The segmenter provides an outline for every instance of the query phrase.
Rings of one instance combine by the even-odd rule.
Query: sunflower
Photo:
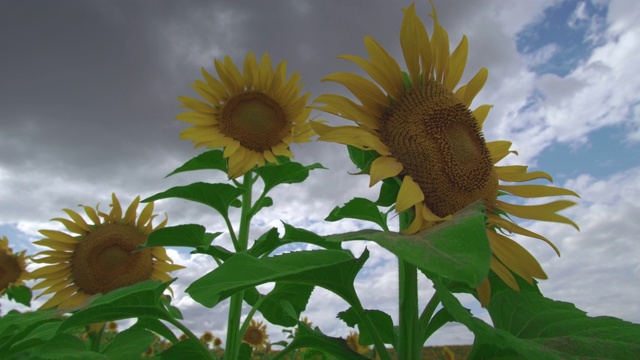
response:
[[[369,346],[364,346],[359,343],[359,333],[357,332],[350,332],[346,339],[347,346],[352,350],[357,353],[362,355],[368,353],[370,350]]]
[[[62,209],[72,219],[58,218],[51,219],[61,222],[72,235],[65,232],[53,230],[39,230],[45,238],[34,243],[53,249],[39,252],[35,257],[33,262],[51,264],[32,271],[32,278],[43,279],[33,289],[45,289],[40,296],[52,293],[56,294],[42,305],[41,309],[53,308],[66,309],[78,306],[95,294],[105,293],[146,280],[168,281],[172,279],[167,273],[184,267],[172,263],[164,248],[156,247],[135,251],[138,246],[144,244],[151,232],[166,225],[167,218],[154,228],[152,222],[157,215],[153,213],[154,203],[147,204],[137,218],[137,211],[140,200],[137,196],[124,213],[116,195],[112,194],[111,213],[103,213],[96,207],[83,206],[86,214],[93,223],[91,225],[78,213],[69,209]]]
[[[269,336],[266,332],[266,325],[263,325],[262,321],[257,322],[253,319],[251,319],[250,324],[247,329],[243,337],[243,341],[253,347],[260,350],[264,349],[267,344],[267,340]]]
[[[116,332],[118,328],[118,323],[111,321],[112,322],[108,322],[106,327],[107,331],[112,332]]]
[[[183,96],[179,97],[184,107],[192,110],[176,116],[178,120],[194,124],[181,132],[180,138],[191,140],[195,143],[195,147],[224,148],[224,157],[228,159],[228,176],[233,179],[244,174],[256,165],[263,166],[266,162],[277,163],[276,156],[294,157],[288,148],[291,143],[307,142],[314,134],[307,120],[310,110],[306,106],[310,93],[300,95],[301,88],[300,77],[296,71],[287,81],[286,76],[286,62],[280,62],[273,70],[270,57],[265,53],[259,64],[253,53],[247,53],[244,62],[242,74],[227,55],[222,62],[215,58],[214,63],[220,81],[201,68],[205,81],[196,80],[193,87],[205,101]]]
[[[468,50],[466,35],[450,54],[448,35],[439,22],[435,8],[432,3],[434,30],[430,38],[412,3],[405,11],[400,33],[400,42],[408,74],[404,73],[396,61],[370,36],[364,40],[371,61],[351,55],[339,56],[360,65],[378,85],[361,76],[350,73],[334,73],[323,80],[341,83],[357,98],[360,104],[342,96],[331,94],[322,95],[315,100],[313,108],[356,122],[357,126],[330,127],[322,122],[312,122],[313,129],[320,135],[318,140],[339,143],[377,152],[378,157],[372,161],[368,170],[371,186],[384,179],[395,177],[400,185],[395,207],[396,212],[410,211],[414,218],[403,233],[412,234],[447,220],[456,212],[479,200],[484,202],[487,215],[487,232],[492,250],[491,269],[514,290],[520,289],[512,272],[533,284],[533,278],[546,279],[546,275],[534,257],[518,243],[504,235],[504,231],[540,239],[548,243],[559,254],[558,250],[548,239],[515,224],[508,216],[578,225],[556,213],[576,203],[561,199],[547,204],[530,206],[511,204],[498,199],[499,194],[530,198],[567,195],[578,196],[574,192],[566,189],[541,185],[506,185],[501,182],[522,182],[543,178],[552,181],[551,177],[543,171],[528,172],[526,166],[495,166],[498,162],[511,153],[509,141],[485,142],[481,127],[491,107],[484,104],[471,111],[469,107],[487,79],[488,71],[483,67],[467,84],[457,87],[465,67]],[[478,296],[482,304],[487,304],[491,292],[486,278],[478,288]]]
[[[214,339],[214,337],[212,333],[208,331],[207,331],[203,333],[200,338],[201,342],[205,343],[206,344],[211,343]]]
[[[31,275],[26,270],[26,258],[24,250],[18,254],[14,254],[12,249],[9,246],[8,240],[6,236],[3,236],[0,240],[0,297],[4,294],[6,290],[11,287],[24,285],[24,281]]]

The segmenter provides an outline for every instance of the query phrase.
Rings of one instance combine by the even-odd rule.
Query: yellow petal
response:
[[[396,206],[396,211],[399,213],[406,210],[411,207],[423,201],[424,199],[424,195],[418,184],[413,181],[412,177],[407,175],[404,178],[402,183],[397,197]]]
[[[39,296],[40,298],[40,296],[52,293],[57,292],[66,287],[74,280],[68,278],[64,280],[59,282],[54,285],[51,286],[42,292]]]
[[[154,203],[153,202],[149,202],[144,208],[140,214],[137,221],[136,226],[137,227],[139,228],[145,225],[149,220],[150,219],[153,212],[154,207]]]
[[[41,263],[58,264],[70,261],[72,257],[64,257],[48,256],[50,257],[32,258],[30,260],[36,263]]]
[[[483,87],[488,77],[488,70],[483,67],[478,72],[469,82],[466,86],[464,94],[464,98],[463,103],[467,107],[469,107],[475,97]]]
[[[434,21],[434,32],[432,38],[432,48],[434,60],[434,64],[436,75],[436,81],[443,83],[445,73],[447,72],[449,63],[449,43],[448,34],[444,28],[439,23],[437,19],[437,15],[434,11],[433,17]]]
[[[215,105],[220,103],[221,101],[215,96],[213,91],[210,86],[206,83],[199,80],[196,80],[191,86],[202,98],[211,104]]]
[[[532,278],[547,279],[547,276],[538,262],[526,249],[516,242],[509,238],[499,234],[489,229],[487,233],[493,254],[508,268],[517,274],[533,286]]]
[[[197,125],[202,125],[206,126],[213,125],[217,124],[218,122],[214,114],[195,112],[187,112],[179,114],[175,117],[177,120]]]
[[[504,230],[526,236],[539,239],[545,242],[552,247],[558,256],[560,256],[560,252],[558,248],[549,240],[545,237],[536,233],[521,227],[514,223],[506,219],[493,215],[488,215],[488,224],[497,226]]]
[[[50,287],[50,286],[54,286],[59,283],[65,282],[69,283],[71,280],[67,278],[49,278],[47,279],[42,281],[35,285],[30,289],[35,290],[37,290]]]
[[[526,172],[527,168],[526,166],[511,165],[513,166],[495,166],[494,168],[499,179],[503,181],[512,182],[523,182],[532,180],[537,179],[544,178],[552,182],[554,181],[551,176],[545,172],[540,171],[536,171],[528,173]]]
[[[383,115],[385,107],[390,105],[389,101],[379,88],[371,82],[363,77],[352,73],[334,73],[324,78],[322,81],[330,81],[339,83],[346,87],[364,106],[373,110],[377,114]]]
[[[553,196],[562,196],[566,195],[580,197],[577,193],[568,189],[548,186],[542,185],[499,185],[499,189],[509,193],[513,195],[518,196],[524,198],[533,198]]]
[[[272,147],[271,151],[272,151],[274,155],[279,156],[285,156],[291,158],[295,157],[294,156],[289,149],[287,144],[282,143]]]
[[[377,66],[371,62],[359,57],[350,55],[342,55],[337,57],[348,60],[349,60],[355,63],[365,70],[366,73],[387,92],[387,94],[393,98],[397,99],[402,93],[402,88],[398,89],[397,86],[397,82],[392,80],[388,75],[386,69],[382,69]]]
[[[403,169],[403,165],[396,159],[392,157],[388,156],[380,156],[374,160],[371,164],[370,173],[370,187],[374,185],[381,180],[398,175]]]
[[[265,53],[262,58],[260,63],[259,76],[259,82],[260,86],[264,89],[270,89],[273,79],[273,75],[272,64],[271,59],[267,53]]]
[[[567,218],[556,213],[557,212],[577,204],[573,201],[561,200],[546,204],[536,205],[521,205],[509,204],[499,200],[496,200],[498,207],[508,213],[517,217],[534,220],[563,223],[571,225],[578,230],[580,229],[574,222]]]
[[[474,110],[473,111],[473,115],[477,122],[480,128],[482,128],[484,122],[489,112],[492,107],[492,105],[486,105],[486,104],[478,107]]]
[[[50,220],[53,221],[58,221],[62,223],[68,230],[74,233],[82,235],[85,235],[88,231],[84,229],[74,222],[67,219],[61,218],[54,218]]]
[[[154,264],[154,268],[159,271],[165,272],[165,273],[183,269],[186,267],[180,265],[174,264],[170,264],[163,262],[157,262]]]
[[[264,158],[269,162],[272,163],[276,164],[278,163],[277,159],[273,153],[269,150],[265,150],[263,153]]]
[[[244,81],[246,89],[250,89],[254,87],[254,82],[258,77],[257,71],[258,73],[259,66],[255,57],[253,53],[249,52],[245,57],[243,68]]]
[[[492,160],[492,164],[495,164],[511,153],[513,152],[509,150],[512,144],[512,143],[508,141],[493,141],[486,144],[488,149],[490,152]]]
[[[78,244],[81,240],[61,231],[51,230],[39,230],[39,233],[53,240],[65,243],[74,244]]]
[[[423,215],[423,219],[429,222],[434,222],[447,221],[452,219],[452,215],[451,214],[444,217],[443,218],[436,215],[425,205],[424,204]]]
[[[68,214],[75,223],[81,228],[86,231],[90,231],[91,228],[89,226],[81,215],[74,211],[70,209],[63,209],[64,212]]]
[[[423,208],[422,204],[418,204],[415,208],[415,215],[413,220],[411,224],[405,229],[400,232],[403,234],[414,234],[420,231],[422,227],[423,223],[423,219],[422,212]]]
[[[242,75],[239,70],[235,65],[229,55],[224,57],[224,63],[226,72],[232,77],[235,88],[239,92],[243,91],[244,84],[244,80]]]
[[[233,140],[234,141],[229,141],[229,143],[225,148],[224,147],[223,158],[228,158],[234,154],[240,147],[241,145],[239,141]]]
[[[367,51],[372,63],[378,68],[388,74],[389,79],[393,82],[393,86],[397,94],[402,94],[404,90],[402,70],[394,58],[378,43],[370,36],[365,36],[364,41]]]
[[[74,243],[66,243],[50,239],[41,239],[43,240],[34,241],[34,244],[38,244],[37,245],[49,247],[53,249],[65,251],[75,250],[76,248],[76,244]]]
[[[451,55],[449,62],[448,70],[444,76],[444,86],[452,92],[459,82],[463,74],[466,64],[468,52],[468,41],[466,36],[463,36],[462,40],[458,46]]]
[[[241,78],[236,79],[233,73],[233,69],[226,67],[228,55],[224,58],[224,63],[217,59],[214,59],[214,65],[221,81],[227,89],[231,90],[230,92],[232,96],[243,92],[244,82]],[[234,69],[235,67],[229,57],[229,61]]]
[[[419,83],[420,73],[420,48],[424,45],[419,42],[417,18],[415,11],[415,5],[411,4],[407,9],[404,9],[404,15],[400,32],[400,42],[403,54],[410,78],[411,79],[412,87],[417,87]]]
[[[115,221],[120,221],[122,218],[122,208],[120,203],[115,194],[116,193],[112,193],[112,205],[111,203],[112,209],[110,215],[114,222]]]
[[[172,259],[168,256],[165,249],[161,247],[153,247],[151,248],[152,256],[159,260],[164,261],[169,263],[173,263]]]
[[[31,275],[34,279],[35,278],[47,277],[47,275],[55,273],[59,271],[67,270],[70,274],[71,270],[71,265],[66,263],[62,263],[64,264],[58,264],[45,266],[31,271]]]
[[[79,289],[74,285],[68,287],[59,291],[50,299],[42,305],[39,309],[43,310],[55,307],[70,297],[70,296]]]
[[[204,68],[201,68],[201,71],[204,78],[212,91],[214,96],[222,102],[227,100],[229,97],[229,93],[227,88],[219,81],[214,77],[207,72]]]
[[[323,111],[351,120],[355,121],[371,129],[379,129],[380,125],[380,119],[374,115],[367,111],[365,107],[357,104],[349,99],[342,96],[330,94],[326,94],[318,97],[315,101],[317,103],[322,103],[328,105],[323,107],[313,107],[316,109]]]
[[[58,307],[61,309],[70,309],[76,307],[80,305],[91,297],[92,296],[88,294],[83,291],[79,290],[78,292],[74,294],[66,300],[64,302],[60,303]]]
[[[199,100],[188,97],[183,96],[179,96],[178,99],[185,105],[183,106],[198,112],[212,114],[214,114],[218,111],[214,107],[206,103]]]
[[[346,145],[351,145],[364,150],[376,150],[380,155],[387,156],[391,154],[389,148],[382,142],[378,136],[360,127],[348,126],[334,127],[330,132],[321,135],[318,139],[320,141],[334,142]],[[317,131],[315,127],[313,129]]]
[[[124,224],[128,225],[135,226],[135,223],[137,211],[138,206],[140,202],[140,198],[138,195],[132,202],[125,212],[125,215],[123,220]]]
[[[490,265],[490,269],[496,273],[509,287],[517,291],[520,290],[519,286],[510,271],[494,256],[492,256]]]

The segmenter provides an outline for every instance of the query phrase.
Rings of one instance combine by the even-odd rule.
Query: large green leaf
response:
[[[304,322],[298,321],[298,332],[292,342],[284,349],[278,353],[272,358],[273,360],[284,359],[286,355],[299,348],[315,348],[332,355],[339,359],[366,359],[366,358],[350,349],[347,345],[344,339],[331,337],[324,334],[317,328],[313,329],[309,328]]]
[[[153,318],[140,318],[133,327],[139,327],[150,330],[154,332],[163,337],[172,343],[178,342],[178,338],[175,335],[164,323],[157,319]]]
[[[405,235],[400,233],[371,230],[366,230],[325,236],[326,240],[339,242],[354,240],[369,240],[377,243],[393,253],[401,259],[414,265],[426,273],[432,274],[463,282],[475,288],[488,274],[491,256],[491,251],[488,241],[485,228],[485,216],[481,203],[475,203],[454,215],[452,219],[441,224],[413,235]]]
[[[32,298],[32,294],[31,289],[25,286],[12,286],[5,289],[5,294],[9,300],[13,300],[17,302],[26,306],[30,306],[30,302]]]
[[[283,225],[285,229],[285,234],[282,238],[282,244],[293,243],[297,242],[306,243],[319,246],[328,249],[333,249],[337,250],[341,249],[341,244],[334,241],[329,241],[325,238],[305,229],[297,228],[283,222]]]
[[[341,207],[335,207],[325,219],[325,221],[336,221],[348,218],[373,222],[380,226],[383,230],[388,230],[386,215],[382,213],[374,202],[365,198],[358,198],[358,197],[351,200]]]
[[[296,162],[288,162],[281,164],[260,167],[254,170],[263,180],[265,187],[264,192],[266,193],[278,185],[283,184],[291,184],[304,182],[308,176],[310,171],[316,169],[325,169],[322,165],[318,163],[306,166]]]
[[[74,335],[62,333],[59,333],[47,342],[40,346],[29,349],[9,357],[7,353],[3,353],[3,359],[12,360],[23,360],[27,359],[32,360],[109,360],[108,357],[100,353],[87,350],[85,343]]]
[[[204,226],[196,224],[183,224],[178,226],[167,227],[153,231],[149,236],[147,242],[141,247],[166,246],[187,247],[191,247],[201,251],[208,249],[213,239],[222,234],[223,233],[218,232],[211,234],[212,236],[205,236],[205,230]]]
[[[542,359],[634,359],[640,351],[640,325],[631,323],[612,317],[590,317],[572,304],[551,300],[530,291],[500,291],[493,296],[488,307],[495,328],[472,316],[438,279],[434,279],[434,285],[443,304],[456,321],[463,323],[476,335],[476,341],[469,359],[503,358]]]
[[[348,151],[351,161],[355,164],[358,169],[362,170],[362,173],[368,173],[368,170],[372,161],[380,156],[376,151],[370,150],[362,150],[353,146],[348,145]]]
[[[205,352],[205,349],[197,343],[198,340],[188,338],[184,340],[174,344],[159,355],[160,358],[164,360],[173,360],[196,359],[206,359],[211,358],[211,354]]]
[[[52,339],[56,334],[61,323],[61,320],[56,319],[55,321],[51,321],[41,324],[25,335],[18,338],[11,342],[11,348],[7,353],[15,353],[36,346],[40,345]]]
[[[201,182],[197,182],[189,185],[175,187],[142,200],[142,202],[147,202],[170,198],[180,198],[204,204],[211,207],[220,213],[223,217],[228,217],[228,209],[232,202],[245,191],[244,190],[228,184],[218,183],[214,184]]]
[[[236,292],[265,283],[274,282],[290,282],[323,287],[337,294],[351,304],[357,302],[357,297],[352,284],[356,275],[368,257],[368,250],[360,258],[355,259],[351,253],[345,250],[316,250],[294,252],[266,258],[257,258],[244,253],[238,253],[230,258],[220,266],[191,284],[186,291],[193,299],[207,307],[212,307]]]
[[[152,333],[142,328],[136,327],[132,327],[117,334],[117,335],[109,345],[102,353],[112,359],[138,359],[151,346],[155,339],[155,335]]]
[[[374,325],[382,340],[386,344],[392,344],[395,348],[397,345],[398,335],[395,330],[392,318],[386,313],[376,309],[372,310],[364,310],[365,315],[371,322]],[[373,345],[374,343],[373,338],[365,324],[362,324],[362,321],[354,308],[349,308],[348,310],[340,312],[337,317],[344,321],[349,327],[355,327],[357,324],[359,331],[359,343],[362,345]]]
[[[167,177],[178,173],[197,170],[203,170],[208,169],[215,170],[219,170],[227,173],[227,160],[223,156],[223,152],[220,150],[212,150],[202,153],[191,159],[184,164],[173,171],[166,176]]]
[[[24,313],[20,313],[16,311],[11,311],[0,318],[0,353],[5,353],[13,344],[27,336],[30,332],[44,324],[50,322],[57,321],[55,310],[48,310],[44,311],[39,311]]]
[[[268,322],[277,325],[285,327],[290,327],[295,326],[300,315],[306,308],[308,301],[315,286],[306,284],[288,283],[279,282],[275,284],[275,288],[266,295],[261,295],[256,291],[247,291],[245,294],[245,299],[252,307],[261,296],[265,298],[258,309]],[[285,308],[285,306],[291,306],[288,308],[293,309],[293,317]],[[285,301],[289,305],[284,305]]]
[[[61,332],[72,327],[100,322],[112,321],[130,318],[144,318],[148,317],[167,320],[170,316],[161,303],[160,297],[170,283],[163,283],[155,281],[144,281],[131,286],[115,290],[98,298],[88,307],[75,313],[65,320],[60,327]]]

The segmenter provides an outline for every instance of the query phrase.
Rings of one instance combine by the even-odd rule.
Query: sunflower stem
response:
[[[419,327],[420,322],[418,314],[418,296],[417,267],[399,258],[399,323],[398,358],[405,360],[419,360],[422,347],[420,341],[421,333]],[[402,231],[411,223],[407,217],[411,215],[406,212],[400,214],[401,220],[399,225]]]
[[[239,355],[242,333],[241,334],[240,323],[244,294],[243,290],[231,296],[229,313],[228,317],[226,347],[224,357],[226,359],[237,359]],[[240,219],[240,223],[237,240],[235,244],[237,252],[247,251],[251,217],[252,201],[252,188],[255,180],[252,176],[250,172],[244,174],[242,187],[244,187],[245,191],[242,196],[242,205]]]
[[[366,316],[366,313],[359,301],[358,300],[357,304],[351,304],[356,313],[360,318],[364,324],[364,325],[369,331],[372,337],[374,342],[374,346],[381,360],[391,360],[391,357],[377,329],[369,317]]]
[[[203,351],[205,353],[209,355],[208,358],[213,360],[214,358],[212,354],[207,345],[200,341],[198,337],[185,326],[177,320],[171,316],[167,316],[166,320],[177,328],[185,334],[190,338],[194,340]]]
[[[240,334],[244,335],[246,332],[250,324],[250,322],[253,317],[253,316],[260,306],[265,299],[266,298],[262,295],[258,301],[257,301],[248,314],[245,320],[242,325],[241,329],[240,330]]]
[[[420,316],[419,320],[419,328],[421,333],[420,338],[421,342],[424,344],[428,338],[427,330],[434,313],[437,307],[440,303],[440,300],[436,292],[434,294],[428,303]]]

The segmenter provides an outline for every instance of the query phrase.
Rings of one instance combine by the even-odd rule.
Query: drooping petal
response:
[[[524,182],[536,179],[540,179],[543,178],[553,182],[553,180],[551,176],[545,172],[541,171],[537,171],[526,173],[527,166],[514,165],[510,166],[495,166],[494,168],[499,179],[500,180],[510,182]]]
[[[490,269],[496,273],[509,287],[517,291],[521,290],[515,279],[507,267],[506,267],[494,256],[492,256],[490,265]]]
[[[571,225],[579,231],[579,227],[571,220],[556,213],[571,206],[577,205],[574,201],[561,200],[555,201],[547,204],[535,205],[520,205],[510,204],[499,200],[495,200],[499,208],[514,216],[527,219],[552,222],[556,222]]]
[[[545,242],[552,247],[558,256],[560,256],[560,252],[558,248],[549,240],[545,237],[541,235],[521,227],[514,223],[506,219],[493,215],[489,215],[487,221],[489,225],[495,225],[499,227],[512,233],[516,233],[521,235],[539,239]]]
[[[413,177],[406,175],[408,176],[404,176],[397,198],[396,205],[396,211],[399,213],[408,209],[416,204],[421,203],[424,199],[424,194],[417,183],[411,178]]]
[[[398,175],[402,170],[403,166],[398,160],[393,157],[387,156],[380,156],[374,160],[371,164],[370,173],[370,187],[374,185],[378,182],[384,179]]]
[[[574,196],[579,197],[579,195],[573,191],[564,188],[554,187],[542,185],[499,185],[499,189],[507,192],[513,195],[518,196],[524,198],[533,198],[555,196]]]
[[[507,141],[495,141],[486,143],[486,145],[491,155],[492,160],[492,164],[494,165],[511,153],[515,152],[509,150],[512,144],[511,142]]]
[[[493,254],[508,268],[520,276],[526,281],[533,285],[532,278],[545,279],[548,277],[538,262],[526,249],[516,242],[509,238],[492,231],[487,231],[487,233]]]

